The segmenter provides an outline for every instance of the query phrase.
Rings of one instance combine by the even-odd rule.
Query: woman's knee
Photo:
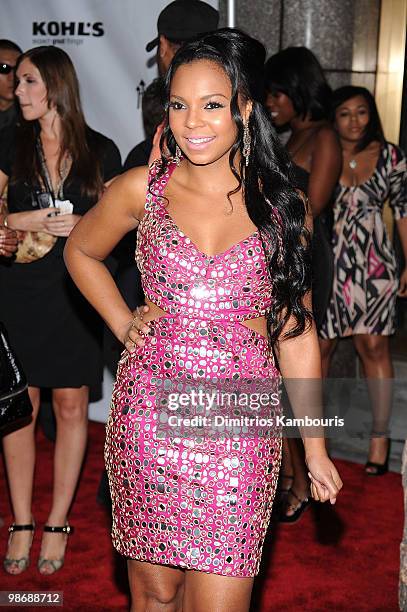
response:
[[[28,387],[28,390],[29,398],[33,408],[33,412],[36,416],[40,407],[40,389],[36,387]]]
[[[87,393],[79,393],[73,392],[73,393],[56,390],[53,395],[53,406],[57,420],[59,421],[74,422],[81,422],[87,420],[88,410],[88,397]]]
[[[173,584],[171,585],[158,585],[152,590],[147,590],[145,594],[147,603],[146,610],[150,610],[154,604],[157,608],[165,610],[167,609],[175,612],[176,610],[180,609],[178,605],[182,600],[182,594],[183,584]]]
[[[336,342],[335,340],[331,340],[321,339],[320,337],[319,343],[320,347],[321,357],[322,360],[326,360],[330,359],[336,347]]]
[[[356,348],[362,359],[366,359],[372,361],[380,361],[389,357],[389,353],[388,338],[381,336],[365,336],[367,337],[354,338],[355,342]]]
[[[143,612],[149,610],[160,610],[168,612],[176,612],[181,609],[182,600],[184,585],[184,574],[178,570],[173,570],[169,568],[171,575],[161,567],[148,569],[147,571],[140,567],[139,562],[133,562],[129,561],[128,566],[129,580],[132,596],[133,603],[131,608],[133,612]],[[174,572],[180,575],[173,575]]]

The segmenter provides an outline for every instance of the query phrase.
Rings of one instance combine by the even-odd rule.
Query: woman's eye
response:
[[[205,108],[211,110],[213,109],[224,108],[224,105],[223,105],[218,102],[208,102]]]
[[[170,103],[169,107],[175,110],[179,110],[185,107],[179,102],[175,101]]]
[[[27,77],[26,82],[32,84],[30,83],[35,83],[35,80],[33,79],[28,78]]]

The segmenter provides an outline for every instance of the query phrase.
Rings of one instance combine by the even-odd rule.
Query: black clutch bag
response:
[[[3,435],[29,423],[31,419],[32,411],[32,407],[28,393],[28,384],[20,363],[10,345],[7,333],[4,325],[0,322],[0,434]]]

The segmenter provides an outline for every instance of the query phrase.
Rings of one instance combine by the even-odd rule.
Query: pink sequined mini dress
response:
[[[271,304],[271,283],[260,236],[257,231],[219,255],[207,256],[179,229],[167,211],[165,198],[161,197],[176,165],[173,161],[162,176],[156,180],[157,166],[151,166],[144,218],[139,224],[136,256],[146,296],[167,314],[151,322],[151,333],[146,336],[144,345],[131,354],[125,350],[119,363],[108,422],[105,455],[113,506],[113,543],[118,552],[131,559],[230,576],[251,577],[258,573],[264,539],[270,518],[281,459],[281,436],[177,437],[157,434],[160,416],[156,390],[158,380],[177,381],[186,377],[192,380],[213,379],[239,381],[246,379],[278,380],[279,376],[267,338],[243,325],[244,321],[265,315]]]

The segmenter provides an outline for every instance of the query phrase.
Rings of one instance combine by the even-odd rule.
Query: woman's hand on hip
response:
[[[75,226],[79,221],[82,217],[80,215],[70,214],[59,214],[56,208],[50,209],[55,213],[51,217],[47,217],[44,223],[45,231],[55,236],[60,237],[68,237]]]
[[[131,353],[135,351],[135,347],[138,346],[142,347],[145,343],[144,336],[151,332],[148,323],[143,322],[143,317],[149,310],[149,306],[145,305],[136,308],[133,312],[133,319],[124,340],[124,344],[127,350]]]
[[[0,228],[0,256],[5,257],[11,257],[15,252],[17,250],[18,244],[17,236],[15,232],[9,229],[5,228]]]
[[[306,462],[309,472],[308,474],[311,481],[311,494],[314,500],[324,502],[329,500],[331,504],[335,504],[339,492],[343,485],[342,481],[336,468],[326,453],[322,454],[311,455],[306,457]]]

